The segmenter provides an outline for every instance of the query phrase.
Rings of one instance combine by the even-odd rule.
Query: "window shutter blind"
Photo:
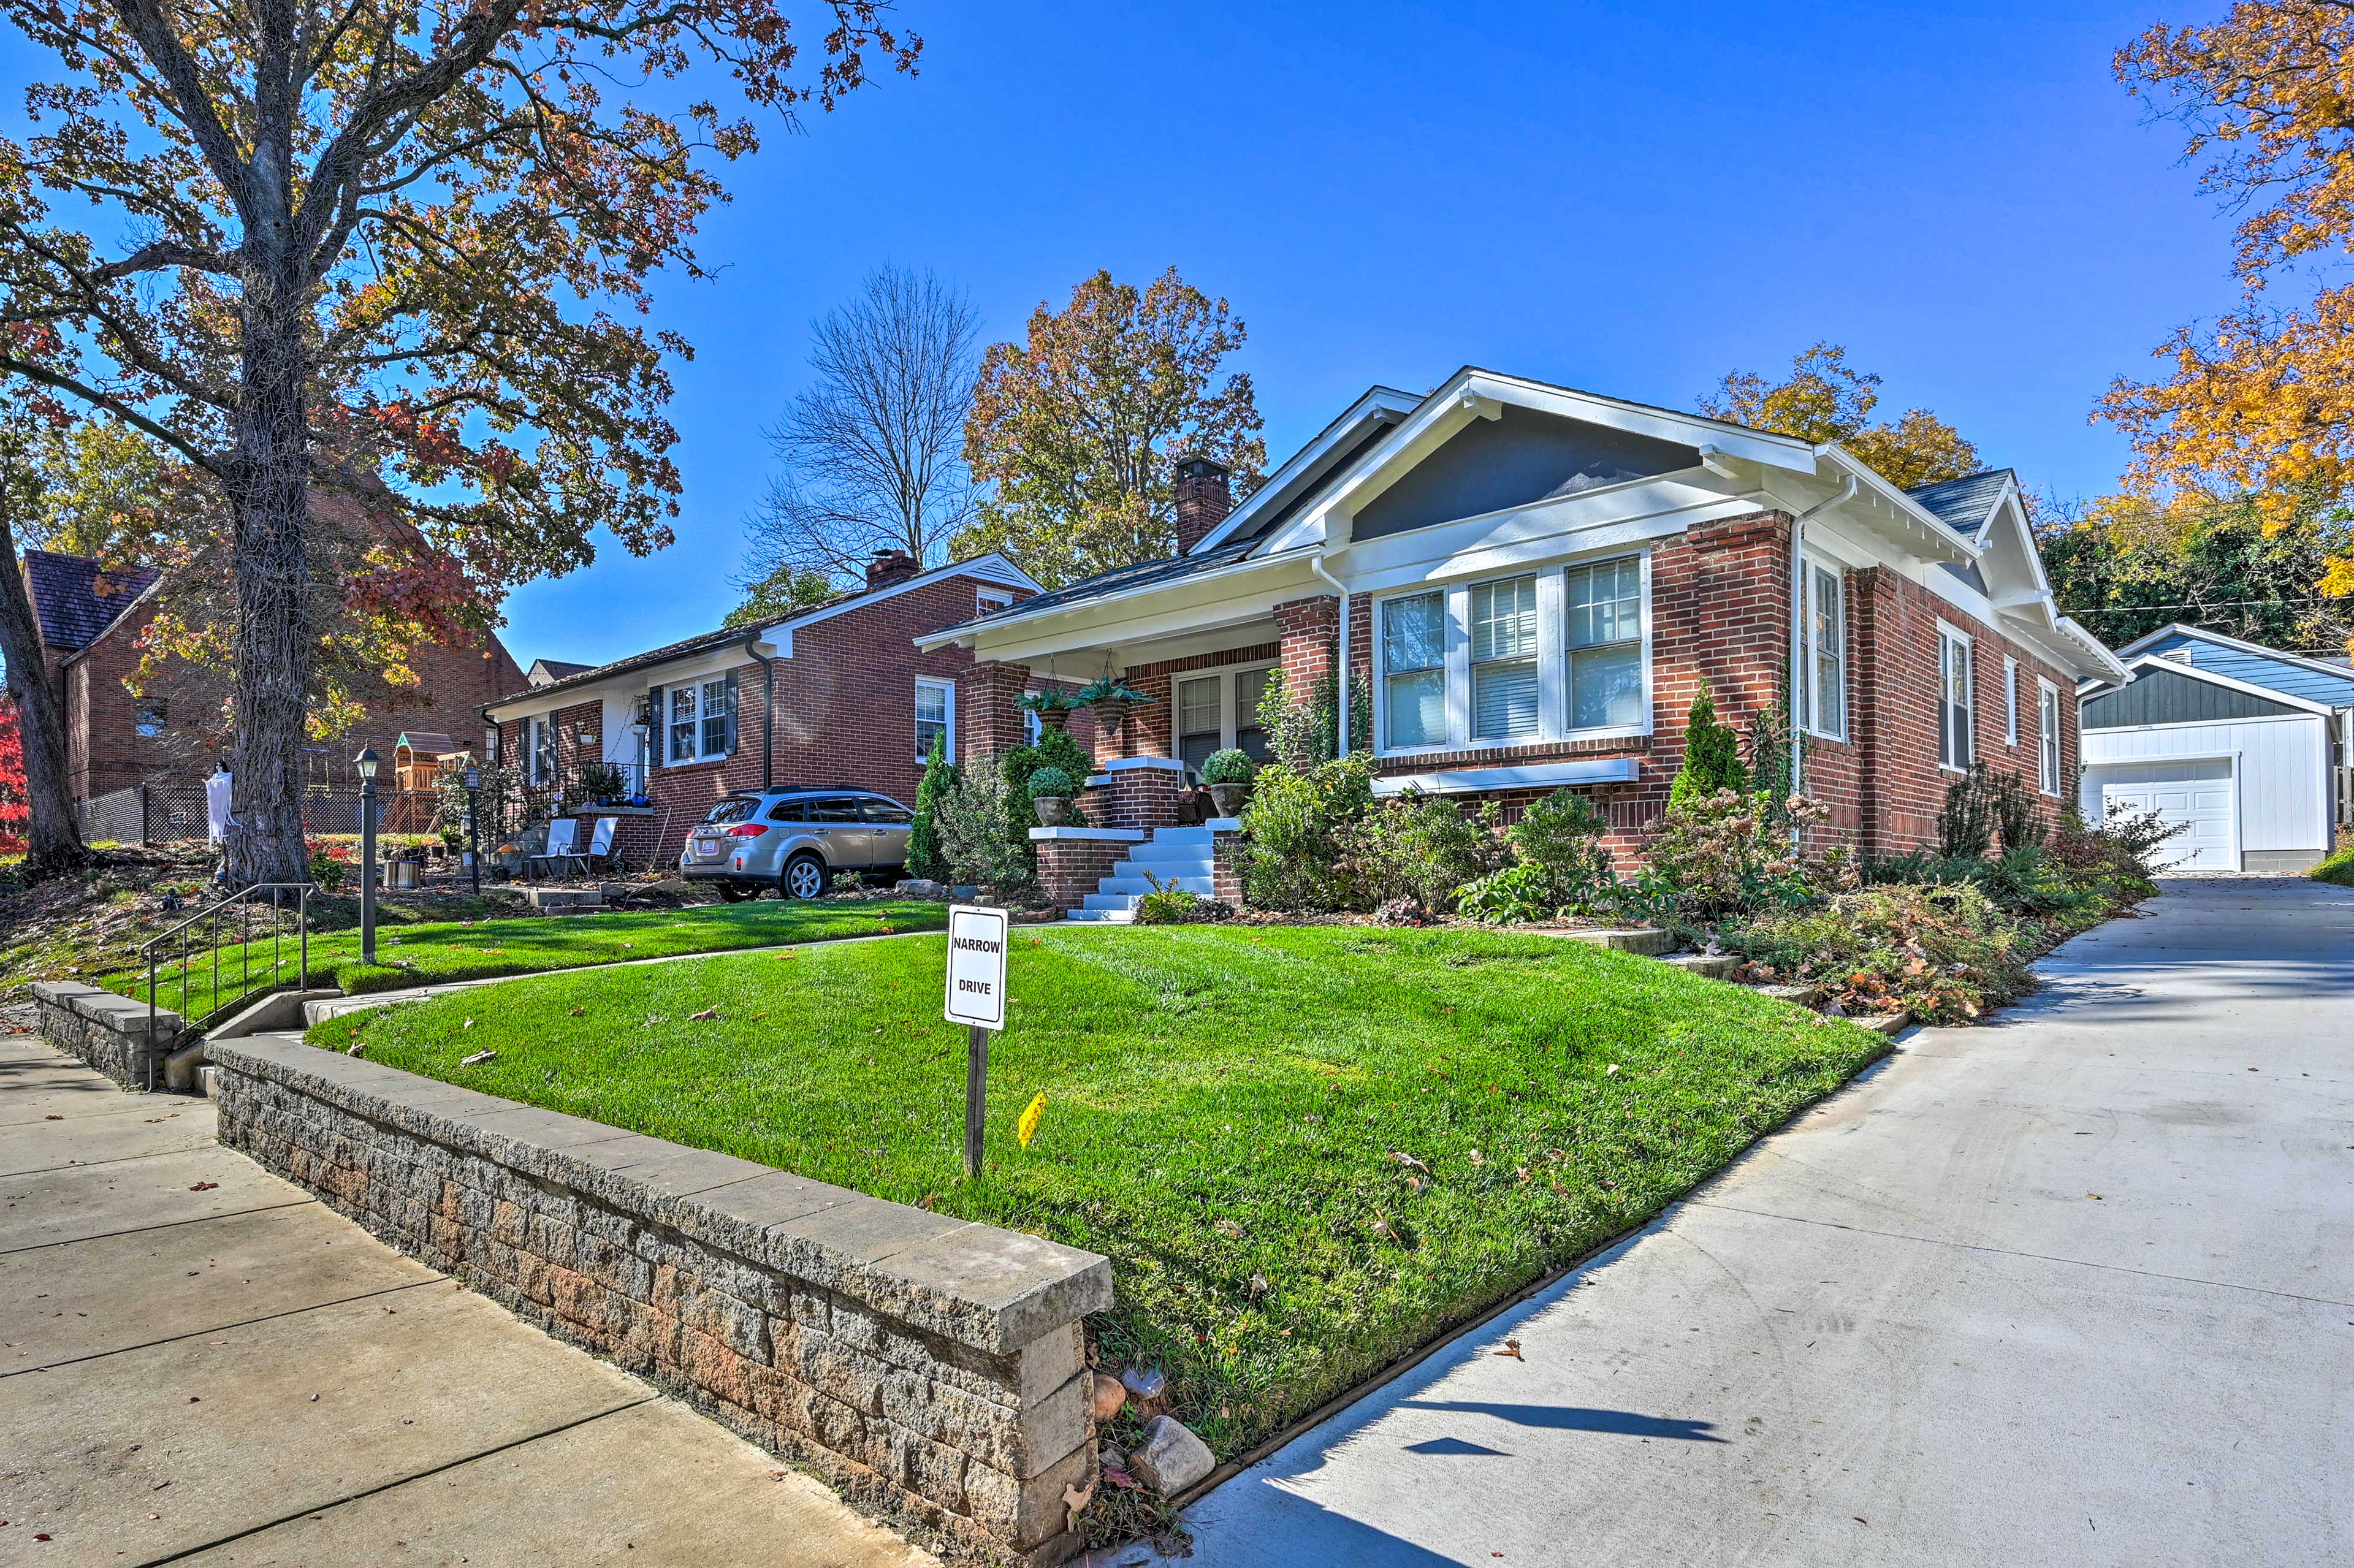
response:
[[[1538,676],[1534,661],[1522,664],[1490,665],[1477,671],[1474,684],[1473,734],[1479,738],[1502,738],[1534,733],[1537,727]]]
[[[657,683],[649,687],[647,695],[648,736],[646,764],[649,772],[664,765],[668,746],[668,718],[663,687]]]
[[[730,670],[726,676],[726,704],[725,753],[733,756],[737,748],[737,718],[739,684],[737,672]]]

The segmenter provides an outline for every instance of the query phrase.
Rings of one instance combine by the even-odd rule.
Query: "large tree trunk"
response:
[[[232,693],[235,726],[232,807],[235,822],[227,844],[228,870],[237,884],[302,881],[308,874],[302,820],[301,765],[313,659],[310,567],[307,539],[309,486],[305,397],[307,364],[298,282],[277,279],[249,281],[244,299],[240,402],[227,490],[233,523],[238,615]]]
[[[9,519],[0,518],[0,658],[5,658],[9,694],[15,699],[24,758],[30,818],[26,866],[36,878],[86,863],[90,857],[80,832],[69,784],[62,703],[43,657],[36,617],[21,571],[16,544]]]

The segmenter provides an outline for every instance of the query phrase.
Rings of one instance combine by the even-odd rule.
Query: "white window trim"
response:
[[[1377,743],[1375,756],[1384,758],[1464,752],[1504,751],[1562,742],[1641,737],[1653,733],[1654,663],[1651,550],[1616,548],[1583,556],[1556,558],[1440,582],[1426,582],[1376,594],[1372,629],[1373,732],[1377,739],[1386,736],[1386,683],[1380,662],[1384,616],[1388,601],[1442,593],[1446,640],[1445,673],[1447,735],[1440,742],[1407,747]],[[1640,564],[1642,721],[1636,725],[1572,728],[1567,723],[1566,573],[1569,569],[1631,558]],[[1533,574],[1537,577],[1539,726],[1535,734],[1499,739],[1471,737],[1469,603],[1473,588]]]
[[[1172,730],[1169,740],[1172,747],[1182,747],[1183,733],[1177,727],[1183,723],[1180,688],[1190,683],[1209,679],[1217,681],[1220,715],[1220,749],[1236,748],[1240,717],[1238,695],[1241,678],[1250,673],[1280,669],[1279,661],[1257,660],[1179,673],[1172,675],[1170,698]]]
[[[544,734],[552,738],[547,752],[551,762],[560,768],[560,758],[555,756],[556,747],[553,741],[554,715],[550,714],[530,717],[525,721],[524,745],[526,784],[536,786],[553,782],[548,770],[544,770],[542,765],[543,751],[541,742]]]
[[[937,688],[944,694],[943,757],[953,765],[958,756],[956,725],[956,690],[953,681],[918,676],[915,681],[915,690],[917,694],[927,688]],[[928,750],[923,747],[919,737],[917,748],[919,754],[916,760],[920,764],[928,761]]]
[[[1977,734],[1975,721],[1975,688],[1974,641],[1968,634],[1941,620],[1938,624],[1940,645],[1935,699],[1937,706],[1939,770],[1959,774],[1966,773],[1977,759]],[[1944,675],[1944,649],[1948,643],[1960,648],[1966,690],[1964,707],[1969,717],[1969,753],[1957,763],[1946,759],[1952,737],[1947,729],[1951,717]]]
[[[2006,655],[2004,661],[2006,730],[2006,745],[2015,748],[2020,743],[2019,702],[2019,664],[2016,658]]]
[[[667,684],[663,691],[663,714],[660,741],[664,768],[684,768],[725,758],[729,753],[723,743],[721,749],[711,750],[705,748],[705,721],[709,713],[705,700],[710,686],[721,686],[724,702],[727,673],[722,672]],[[696,749],[692,756],[675,756],[672,750],[672,728],[677,720],[673,705],[676,692],[692,688],[696,694],[696,710],[694,721]]]
[[[1805,733],[1842,743],[1848,736],[1846,721],[1849,710],[1845,585],[1844,568],[1836,562],[1810,556],[1806,557],[1804,613],[1805,644],[1802,673],[1804,682]],[[1840,677],[1840,707],[1842,724],[1835,729],[1819,725],[1819,695],[1816,689],[1817,652],[1813,641],[1817,611],[1818,571],[1830,575],[1835,584],[1839,601],[1835,625]]]
[[[987,615],[1002,609],[1010,609],[1014,601],[1013,593],[1009,590],[983,588],[976,589],[976,612],[980,615]]]
[[[2039,676],[2038,739],[2039,784],[2042,794],[2056,799],[2061,798],[2064,782],[2064,726],[2058,687],[2052,683]],[[2045,746],[2044,716],[2048,711],[2050,720],[2050,741],[2048,754]],[[2045,767],[2047,760],[2050,764],[2048,779]]]

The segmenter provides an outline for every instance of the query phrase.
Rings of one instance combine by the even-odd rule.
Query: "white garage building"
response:
[[[2123,687],[2087,687],[2081,712],[2082,810],[2089,821],[2101,821],[2114,805],[2158,811],[2190,829],[2166,847],[2179,870],[2297,872],[2323,858],[2354,810],[2349,800],[2349,743],[2354,740],[2354,668],[2259,647],[2200,629],[2174,626],[2119,651],[2134,679]]]

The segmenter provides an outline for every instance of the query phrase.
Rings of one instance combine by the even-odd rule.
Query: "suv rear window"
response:
[[[750,797],[726,797],[716,802],[705,821],[711,824],[728,824],[743,821],[748,818],[758,804],[758,800]]]

